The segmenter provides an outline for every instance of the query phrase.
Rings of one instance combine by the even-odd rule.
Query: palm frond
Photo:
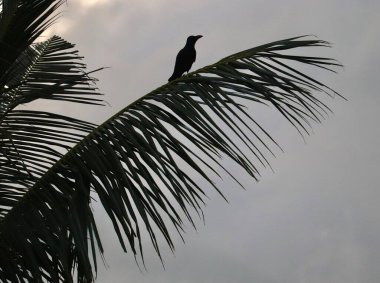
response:
[[[92,78],[84,71],[87,66],[79,61],[83,58],[78,55],[78,51],[73,49],[74,45],[57,36],[54,36],[43,42],[34,44],[27,48],[2,76],[1,80],[5,82],[0,101],[0,117],[20,104],[27,103],[37,99],[44,99],[68,101],[92,104],[101,104],[102,100],[92,97],[100,94],[96,92],[94,83],[95,79]]]
[[[147,232],[159,256],[160,251],[157,237],[161,234],[172,250],[174,248],[169,225],[173,225],[181,235],[184,217],[193,223],[193,211],[200,213],[206,194],[207,183],[219,191],[214,182],[215,177],[224,173],[234,175],[224,168],[220,158],[226,158],[234,161],[256,180],[259,176],[259,167],[269,167],[267,157],[273,154],[279,146],[242,105],[250,101],[272,106],[302,133],[308,133],[311,123],[320,121],[330,109],[322,101],[318,94],[339,95],[322,83],[296,69],[289,63],[294,62],[325,68],[340,66],[333,59],[282,54],[282,51],[298,47],[329,46],[325,41],[297,37],[274,42],[238,53],[180,78],[160,87],[129,105],[92,131],[57,162],[24,193],[0,192],[0,197],[13,200],[3,204],[8,207],[0,222],[0,278],[12,280],[11,276],[36,281],[45,278],[51,282],[67,281],[71,283],[73,271],[77,270],[78,282],[86,282],[93,279],[92,264],[96,268],[96,247],[103,251],[91,209],[90,188],[95,192],[112,222],[123,250],[142,255],[142,232]]]
[[[80,141],[90,132],[94,129],[94,125],[83,121],[52,113],[37,111],[20,110],[11,112],[2,120],[0,135],[0,197],[0,219],[6,215],[10,206],[6,204],[19,201],[15,196],[22,196],[40,178],[74,145]]]
[[[57,16],[55,13],[58,8],[66,1],[63,0],[1,0],[0,31],[0,74],[4,74],[15,61],[55,20]],[[0,88],[4,88],[5,82],[0,79]]]
[[[14,110],[18,105],[40,99],[60,100],[91,104],[98,104],[102,101],[93,97],[99,95],[94,83],[95,79],[91,78],[85,71],[86,65],[80,62],[82,58],[74,48],[73,44],[67,42],[61,38],[54,36],[43,42],[34,44],[23,52],[3,76],[5,79],[7,88],[3,90],[0,100],[0,162],[1,166],[0,173],[0,185],[7,190],[13,188],[14,193],[25,192],[69,149],[88,133],[94,128],[92,124],[65,116],[46,112]],[[7,210],[7,205],[0,209],[0,215],[6,214],[1,209]]]

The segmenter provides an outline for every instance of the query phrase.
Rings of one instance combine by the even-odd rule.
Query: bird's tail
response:
[[[182,75],[179,75],[175,73],[173,73],[173,74],[168,80],[169,82],[174,80],[180,77]]]

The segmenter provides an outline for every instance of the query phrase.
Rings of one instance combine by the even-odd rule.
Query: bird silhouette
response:
[[[179,51],[176,57],[175,65],[173,74],[172,75],[168,80],[169,82],[178,78],[182,76],[182,74],[189,71],[196,58],[196,55],[195,44],[198,39],[202,37],[202,35],[198,35],[196,36],[189,36],[187,39],[186,46],[185,44],[184,48]]]

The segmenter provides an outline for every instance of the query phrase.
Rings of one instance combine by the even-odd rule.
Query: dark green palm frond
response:
[[[198,70],[160,87],[131,104],[95,129],[51,167],[25,194],[12,196],[14,201],[8,205],[8,212],[0,221],[0,279],[25,278],[36,281],[45,277],[51,282],[71,281],[74,273],[78,274],[78,282],[87,282],[93,279],[91,263],[96,267],[96,246],[103,252],[90,205],[90,188],[95,192],[112,222],[124,251],[130,249],[135,255],[142,252],[142,232],[147,231],[156,251],[160,255],[157,237],[161,234],[167,242],[170,248],[174,249],[169,223],[181,234],[184,216],[192,223],[193,209],[200,214],[207,187],[202,179],[218,190],[213,179],[224,172],[231,175],[220,162],[220,158],[226,158],[234,161],[255,179],[259,177],[259,167],[268,166],[267,156],[272,154],[278,145],[254,119],[242,105],[250,101],[272,106],[301,132],[307,132],[313,121],[319,122],[329,110],[318,95],[325,93],[332,96],[336,93],[323,84],[292,67],[289,63],[294,62],[325,68],[340,66],[335,61],[327,58],[285,55],[281,51],[299,47],[328,46],[326,42],[319,40],[310,40],[302,37],[283,40],[260,46],[228,57],[214,64]]]
[[[0,139],[0,212],[0,219],[6,215],[9,208],[13,207],[6,204],[12,202],[16,202],[40,178],[74,145],[83,139],[83,137],[94,129],[94,125],[86,122],[60,115],[45,112],[35,111],[11,111],[4,119],[1,124]]]
[[[23,53],[19,57],[6,73],[6,86],[0,99],[0,162],[1,166],[0,175],[0,184],[4,190],[15,185],[18,189],[14,193],[24,192],[34,184],[36,180],[40,177],[69,149],[78,141],[78,131],[80,131],[80,139],[94,128],[92,124],[67,117],[44,112],[14,110],[16,106],[41,98],[46,99],[60,100],[91,104],[97,104],[102,101],[91,97],[100,95],[97,91],[93,79],[85,73],[85,64],[80,62],[81,58],[73,45],[58,37],[54,36],[41,43],[34,44]]]
[[[34,205],[42,199],[29,199],[26,194],[49,170],[72,146],[78,142],[94,128],[92,124],[64,116],[39,111],[13,110],[6,115],[1,123],[0,141],[0,222],[6,230],[0,233],[0,281],[12,280],[12,282],[38,282],[44,278],[48,282],[69,282],[72,278],[70,271],[75,269],[73,260],[76,259],[75,250],[72,246],[72,235],[68,234],[66,227],[57,222],[51,228],[49,222],[54,221],[65,223],[65,218],[70,216],[68,212],[58,218],[45,217],[41,212],[40,208],[36,210]],[[92,217],[89,206],[89,192],[85,194],[58,196],[73,199],[76,207],[70,207],[70,211],[76,211],[75,216],[82,215],[78,218],[72,219],[77,223],[85,221],[75,233],[86,239],[86,235],[81,233],[91,227],[92,218],[88,220],[88,216]],[[77,269],[82,277],[84,273],[87,279],[92,277],[92,270],[82,271],[81,266],[89,266],[89,263],[83,264]],[[17,219],[18,211],[17,206],[24,201],[28,203],[21,213],[22,217]],[[12,249],[12,244],[8,245],[10,240],[20,243],[15,253]],[[56,209],[50,201],[44,204],[45,210]],[[56,263],[57,258],[65,260],[51,266],[46,266],[49,260]],[[44,198],[55,199],[54,194],[46,193]],[[35,272],[43,268],[45,272],[32,275],[30,272]],[[7,219],[14,221],[10,225],[15,227],[8,229]],[[39,219],[38,223],[32,223],[35,218]],[[12,217],[13,212],[17,217]],[[81,247],[82,252],[85,247]],[[40,260],[44,262],[42,266]]]
[[[69,149],[95,128],[93,124],[57,114],[39,111],[24,111],[15,109],[18,105],[41,98],[93,104],[99,104],[101,100],[92,97],[99,94],[95,88],[94,81],[85,71],[85,66],[71,44],[56,36],[41,43],[33,44],[23,52],[2,76],[4,84],[0,99],[0,219],[1,223],[10,210],[14,211],[14,206],[25,200],[24,195]],[[28,238],[28,245],[19,247],[23,252],[19,254],[10,253],[9,246],[3,237],[0,241],[0,250],[2,260],[0,266],[0,280],[5,281],[4,276],[15,282],[22,281],[36,282],[37,278],[42,278],[56,280],[70,280],[71,274],[61,274],[49,269],[49,277],[41,273],[37,276],[28,274],[31,270],[37,270],[36,261],[32,259],[26,263],[22,254],[28,253],[29,245],[33,245],[33,249],[41,249],[42,254],[58,243],[61,245],[60,258],[67,257],[64,270],[74,270],[69,254],[74,250],[70,250],[71,238],[65,239],[66,234],[59,224],[54,225],[57,230],[47,228],[51,234],[48,242],[35,242],[37,238],[29,237],[30,233],[34,235],[39,228],[32,223],[24,223],[22,219],[16,225],[15,230],[11,231],[14,235],[2,233],[5,238],[13,237],[17,241],[18,236]],[[24,268],[17,268],[19,272],[14,272],[15,265],[10,265],[10,262],[16,263],[16,258],[18,263],[22,262]],[[88,201],[84,201],[87,206],[80,205],[89,210]],[[34,250],[34,256],[41,258]],[[89,277],[88,272],[80,271]],[[91,225],[86,222],[85,229]],[[85,211],[83,215],[92,215]],[[36,215],[31,210],[30,215]],[[34,202],[30,202],[32,208]],[[50,260],[56,259],[52,256]]]
[[[34,44],[19,56],[19,57],[3,76],[5,87],[2,92],[0,111],[0,116],[10,110],[21,104],[30,102],[37,99],[46,99],[70,101],[91,104],[100,104],[102,100],[93,98],[94,95],[99,95],[93,83],[94,79],[88,76],[84,71],[86,66],[79,61],[83,58],[78,55],[77,50],[73,49],[74,45],[57,36],[54,36],[49,39],[41,43]]]
[[[1,0],[2,8],[0,18],[0,76],[4,74],[15,61],[54,21],[56,17],[54,14],[58,7],[64,3],[64,0]],[[1,90],[6,83],[0,77],[0,88]]]
[[[79,61],[83,58],[78,55],[73,45],[54,35],[53,37],[41,43],[34,44],[23,53],[19,57],[3,77],[7,77],[6,86],[0,98],[0,185],[6,196],[1,202],[9,202],[9,194],[21,196],[69,149],[94,128],[92,124],[64,116],[46,112],[13,110],[17,106],[41,98],[94,104],[98,104],[101,100],[91,97],[99,95],[94,84],[94,80],[85,73],[85,65]],[[4,204],[0,209],[0,215],[5,215],[9,207]]]

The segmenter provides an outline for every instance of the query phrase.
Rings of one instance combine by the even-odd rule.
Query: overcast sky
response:
[[[58,109],[67,113],[82,113],[79,117],[100,123],[114,113],[148,92],[165,83],[172,72],[176,53],[182,48],[188,35],[199,34],[205,36],[197,42],[197,61],[193,64],[194,69],[210,64],[230,54],[264,43],[297,35],[312,34],[333,43],[333,48],[325,50],[315,49],[314,54],[336,58],[346,66],[338,74],[326,73],[316,75],[347,98],[348,102],[338,99],[329,102],[335,112],[323,124],[314,126],[314,133],[304,141],[286,122],[276,124],[271,131],[286,151],[270,161],[275,172],[263,171],[260,183],[246,180],[247,192],[228,182],[221,185],[229,201],[229,205],[213,192],[209,193],[211,199],[205,209],[206,225],[199,221],[197,232],[189,226],[185,235],[186,245],[177,236],[175,256],[163,245],[165,271],[149,243],[145,249],[148,271],[140,271],[131,255],[123,253],[109,223],[100,210],[96,212],[105,247],[108,268],[100,267],[97,282],[151,282],[160,283],[207,282],[230,283],[262,282],[371,283],[380,281],[380,183],[379,179],[380,159],[379,95],[380,83],[380,0],[318,0],[312,1],[300,0],[275,1],[271,0],[199,0],[185,1],[163,0],[70,0],[62,16],[50,31],[75,44],[91,70],[105,65],[111,68],[97,74],[99,86],[110,106],[99,108],[85,108],[64,105]],[[233,171],[233,164],[226,164]]]

